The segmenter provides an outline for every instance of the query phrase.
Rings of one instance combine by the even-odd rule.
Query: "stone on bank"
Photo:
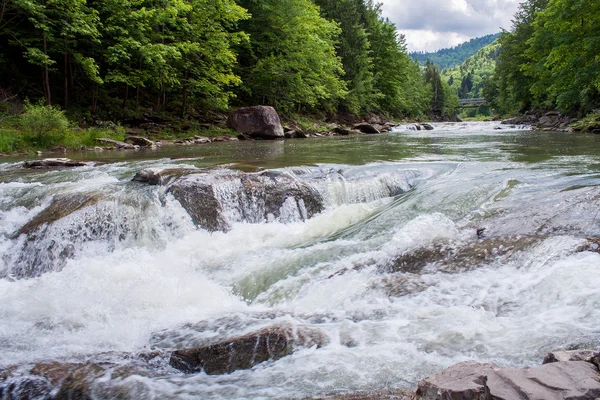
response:
[[[280,139],[284,138],[284,130],[279,116],[274,108],[269,106],[256,106],[252,107],[239,108],[230,113],[227,122],[228,127],[237,131],[255,138],[268,139]]]

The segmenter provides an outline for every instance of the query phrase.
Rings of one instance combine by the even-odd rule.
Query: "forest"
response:
[[[466,60],[478,52],[482,48],[494,42],[501,35],[497,33],[475,38],[473,38],[466,42],[451,48],[446,48],[433,52],[413,52],[409,53],[410,57],[418,61],[421,65],[425,65],[428,60],[442,69],[442,70],[455,67],[461,64]]]
[[[434,83],[407,54],[404,38],[393,23],[381,16],[380,6],[371,0],[86,0],[0,0],[0,103],[17,98],[59,107],[79,122],[88,119],[121,120],[135,116],[144,110],[185,118],[214,110],[226,110],[230,107],[261,104],[274,106],[282,113],[346,113],[360,115],[373,112],[396,118],[425,116],[434,100]]]
[[[502,49],[499,55],[497,68],[484,89],[484,94],[487,99],[492,101],[497,112],[503,114],[514,114],[534,110],[557,110],[564,114],[581,117],[600,108],[600,24],[600,2],[593,0],[527,0],[521,4],[514,18],[512,30],[503,32],[499,40]]]

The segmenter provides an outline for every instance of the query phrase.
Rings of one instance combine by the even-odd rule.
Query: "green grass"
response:
[[[600,129],[600,112],[595,112],[588,115],[582,119],[576,122],[571,125],[572,128],[577,131],[590,132],[596,129]]]
[[[16,128],[10,127],[0,127],[0,153],[6,154],[17,153],[31,153],[39,150],[42,151],[58,147],[64,147],[70,150],[81,150],[87,148],[92,148],[99,145],[96,138],[108,138],[116,140],[123,140],[126,136],[125,132],[122,128],[110,129],[100,128],[78,129],[67,128],[65,130],[49,132],[43,135],[34,135],[25,133]]]

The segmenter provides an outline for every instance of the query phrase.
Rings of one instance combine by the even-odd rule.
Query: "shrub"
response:
[[[68,126],[69,122],[63,111],[56,107],[39,104],[38,105],[26,104],[23,113],[19,118],[19,126],[25,134],[33,137],[40,141],[46,135],[52,134],[57,135],[63,134]]]

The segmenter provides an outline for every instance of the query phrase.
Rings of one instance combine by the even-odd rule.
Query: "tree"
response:
[[[348,94],[342,102],[343,107],[352,113],[357,114],[374,110],[381,95],[374,87],[373,60],[371,53],[371,43],[365,25],[365,20],[368,10],[363,0],[317,0],[316,4],[320,6],[322,13],[326,18],[337,22],[342,30],[336,49],[337,54],[341,59],[345,73],[343,77],[349,90]]]
[[[317,6],[308,0],[240,0],[239,4],[248,9],[253,18],[243,24],[244,30],[251,35],[250,46],[242,54],[243,76],[250,101],[274,106],[283,111],[289,111],[316,108],[333,112],[347,93],[346,86],[342,79],[343,69],[341,61],[336,54],[335,44],[341,32],[337,24],[321,17]]]

